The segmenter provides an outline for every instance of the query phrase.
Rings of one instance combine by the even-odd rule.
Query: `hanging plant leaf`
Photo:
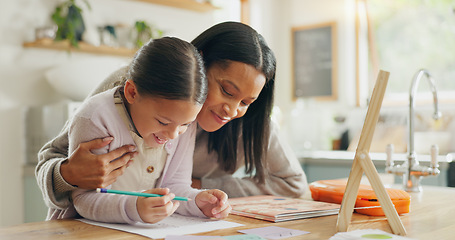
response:
[[[78,42],[82,40],[82,36],[85,31],[85,26],[82,14],[82,9],[76,5],[75,0],[69,0],[64,2],[56,7],[55,10],[51,16],[52,21],[56,24],[58,28],[56,34],[55,40],[59,41],[67,39],[73,47],[78,47]],[[85,2],[89,10],[91,9],[89,4],[86,0]]]
[[[136,21],[135,24],[135,28],[134,26],[135,31],[136,47],[139,48],[151,39],[159,38],[163,35],[163,31],[151,25],[144,21]]]

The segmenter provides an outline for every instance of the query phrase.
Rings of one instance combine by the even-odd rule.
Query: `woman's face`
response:
[[[248,108],[258,97],[266,81],[265,75],[261,72],[257,70],[252,66],[241,62],[231,61],[228,66],[215,63],[207,69],[207,73],[209,92],[206,100],[197,118],[197,120],[202,129],[209,132],[213,132],[219,129],[231,120],[244,116]]]
[[[128,102],[127,106],[131,117],[136,129],[145,142],[147,146],[154,148],[166,143],[168,140],[176,138],[179,135],[185,132],[190,124],[194,121],[201,108],[201,106],[191,101],[179,100],[171,100],[157,97],[143,96],[138,93],[135,88],[134,83],[128,81],[125,86],[125,97]]]

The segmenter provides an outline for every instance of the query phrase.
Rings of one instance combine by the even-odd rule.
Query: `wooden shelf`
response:
[[[73,52],[78,52],[96,54],[109,55],[113,55],[125,57],[133,57],[137,49],[131,49],[119,47],[112,47],[103,45],[99,46],[95,46],[88,44],[84,42],[79,42],[79,48],[71,47],[68,41],[60,41],[56,42],[51,39],[40,39],[33,42],[27,42],[23,44],[24,47],[31,48],[38,48],[56,50],[63,50]]]
[[[56,50],[61,50],[73,52],[79,52],[95,54],[109,55],[113,55],[127,57],[132,57],[138,49],[131,49],[119,47],[112,47],[103,45],[99,46],[95,46],[88,44],[84,42],[79,42],[79,47],[77,48],[71,46],[68,41],[60,41],[56,42],[51,39],[40,39],[33,42],[27,42],[23,44],[24,47],[29,48],[38,48]],[[211,11],[215,10],[219,8],[209,3],[203,2],[199,2],[195,0],[131,0],[135,1],[161,5],[177,8],[200,12],[204,12]]]
[[[184,9],[201,12],[205,12],[214,10],[219,9],[219,8],[209,3],[201,2],[199,2],[195,0],[132,0],[135,1],[145,2],[147,3],[163,5],[171,7],[179,8]]]

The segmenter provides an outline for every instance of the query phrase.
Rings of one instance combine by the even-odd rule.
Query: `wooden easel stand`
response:
[[[365,173],[373,189],[386,216],[393,233],[400,235],[406,235],[406,231],[396,210],[381,181],[378,173],[369,155],[369,151],[381,107],[390,73],[380,70],[372,95],[363,127],[347,184],[341,205],[340,211],[337,222],[337,231],[346,232],[351,221],[352,215],[362,176]]]

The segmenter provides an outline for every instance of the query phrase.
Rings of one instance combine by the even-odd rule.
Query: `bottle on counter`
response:
[[[334,117],[335,126],[334,127],[332,134],[332,150],[347,150],[349,145],[349,133],[348,128],[345,122],[346,118],[346,117],[339,115]]]

